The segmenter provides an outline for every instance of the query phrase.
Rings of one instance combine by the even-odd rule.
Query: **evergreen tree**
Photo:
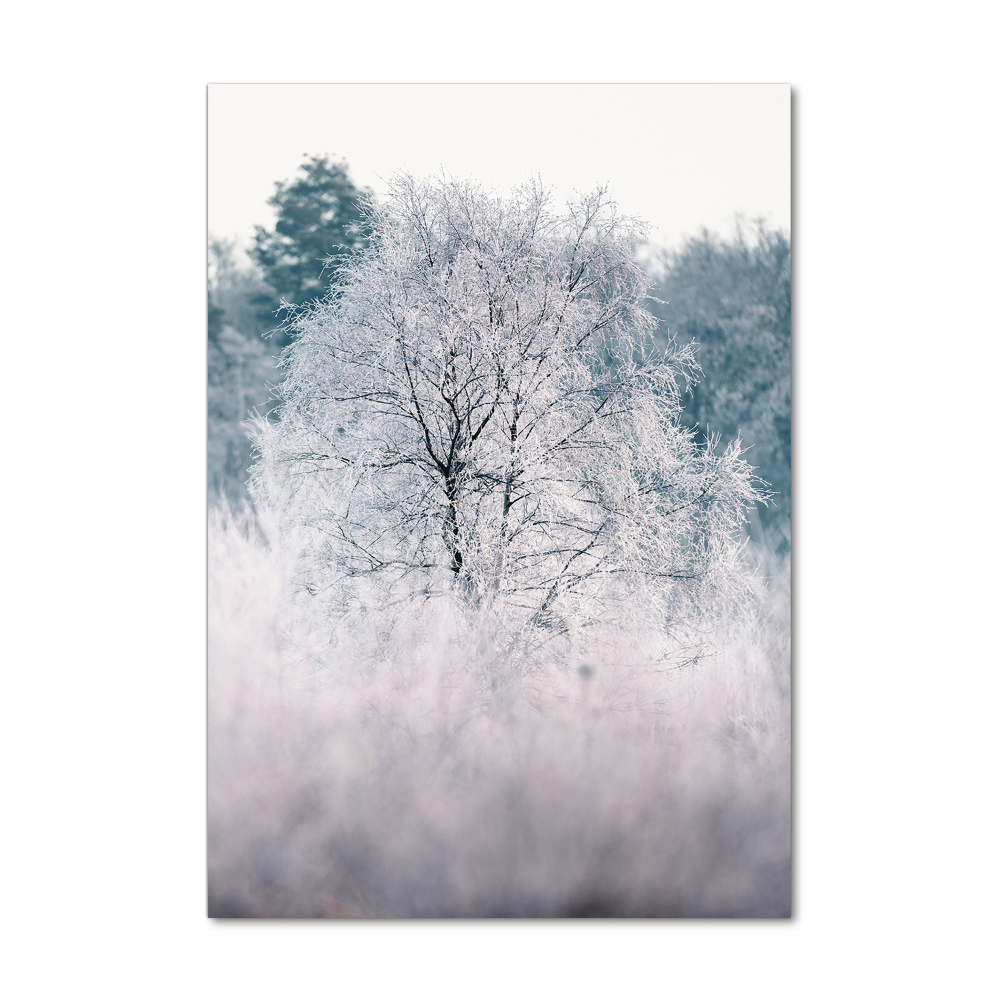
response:
[[[303,307],[321,298],[327,291],[347,258],[366,243],[361,227],[360,199],[367,193],[355,187],[348,174],[347,164],[333,162],[325,156],[312,156],[299,167],[300,175],[291,181],[277,182],[275,194],[268,202],[278,212],[273,232],[258,225],[250,255],[259,267],[270,291],[257,296],[258,309],[269,330],[277,326],[275,315],[282,300],[293,307]],[[287,326],[283,326],[273,335],[279,347],[288,342]]]
[[[278,211],[273,232],[259,226],[249,253],[257,268],[237,266],[234,240],[210,240],[210,281],[208,304],[208,422],[209,492],[235,503],[247,498],[245,484],[252,449],[242,423],[255,411],[266,411],[272,383],[280,380],[273,358],[289,341],[290,323],[282,323],[278,313],[282,300],[292,307],[292,316],[326,294],[344,262],[366,242],[360,230],[361,214],[358,200],[366,193],[353,186],[345,165],[315,155],[302,164],[299,177],[289,182],[279,182],[269,204]],[[268,344],[260,338],[275,330]]]

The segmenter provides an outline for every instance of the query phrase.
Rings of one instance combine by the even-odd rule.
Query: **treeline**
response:
[[[702,378],[693,388],[681,418],[705,441],[717,437],[722,447],[738,436],[749,451],[746,457],[775,494],[772,506],[756,510],[752,530],[780,550],[789,546],[791,510],[791,283],[790,246],[787,234],[757,222],[750,226],[738,224],[731,240],[704,231],[675,251],[654,253],[649,264],[656,279],[656,300],[648,305],[660,321],[660,338],[674,335],[681,342],[697,341]],[[303,163],[295,180],[278,183],[270,204],[277,210],[274,228],[257,227],[250,251],[251,265],[238,265],[233,241],[212,239],[209,250],[208,347],[208,482],[211,501],[225,496],[233,504],[244,499],[252,449],[242,424],[253,413],[267,414],[273,385],[282,377],[275,360],[290,338],[291,320],[337,282],[338,270],[347,257],[367,244],[359,204],[365,193],[351,182],[346,164],[314,156]]]
[[[718,435],[723,446],[738,436],[748,450],[746,458],[775,493],[771,506],[756,508],[753,529],[767,535],[770,544],[784,550],[789,544],[791,511],[791,250],[788,236],[758,221],[749,228],[738,222],[734,237],[728,241],[706,231],[688,240],[679,250],[658,255],[652,264],[658,271],[658,299],[649,307],[660,320],[660,336],[674,335],[682,342],[696,341],[702,374],[682,412],[682,421],[696,429],[703,442]]]
[[[333,162],[326,157],[312,157],[301,166],[300,175],[290,182],[279,182],[269,204],[276,209],[277,219],[272,231],[258,225],[249,253],[251,266],[237,264],[235,242],[210,238],[208,310],[208,485],[210,502],[223,496],[235,505],[247,498],[246,483],[252,447],[242,424],[252,413],[266,414],[270,407],[270,387],[282,377],[275,360],[289,340],[288,323],[296,312],[322,296],[335,280],[340,263],[366,242],[361,227],[360,200],[366,192],[353,186],[345,164]]]

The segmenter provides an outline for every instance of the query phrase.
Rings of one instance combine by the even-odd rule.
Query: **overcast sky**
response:
[[[703,227],[728,232],[735,213],[765,217],[772,225],[790,229],[790,86],[783,84],[375,85],[371,84],[216,84],[209,87],[209,231],[215,236],[248,240],[256,223],[271,227],[274,213],[266,204],[277,180],[291,179],[307,154],[329,154],[347,161],[353,182],[381,192],[392,173],[403,168],[419,176],[445,171],[457,178],[473,178],[489,188],[506,189],[537,173],[561,200],[605,182],[625,213],[646,219],[656,242],[672,245]]]

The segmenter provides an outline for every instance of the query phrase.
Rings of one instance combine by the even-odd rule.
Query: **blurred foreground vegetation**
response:
[[[501,687],[491,684],[491,657],[457,604],[444,597],[376,611],[358,624],[332,624],[294,586],[294,557],[266,512],[233,516],[224,508],[212,511],[209,524],[208,819],[209,915],[216,917],[789,917],[791,910],[791,688],[787,565],[755,551],[771,584],[751,622],[732,620],[713,636],[713,649],[684,665],[652,656],[651,635],[593,633],[575,656],[545,657]]]

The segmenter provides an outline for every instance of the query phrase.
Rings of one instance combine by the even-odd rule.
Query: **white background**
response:
[[[655,243],[675,245],[704,226],[717,232],[731,229],[735,212],[789,230],[791,221],[790,101],[788,84],[717,85],[403,84],[221,84],[208,88],[208,225],[214,237],[238,237],[245,246],[256,225],[273,226],[275,214],[266,202],[275,192],[274,182],[294,176],[306,152],[347,158],[354,183],[384,194],[387,181],[400,169],[422,177],[446,172],[459,179],[472,178],[488,189],[508,190],[537,176],[552,190],[555,209],[576,194],[606,184],[624,214],[645,220]]]
[[[8,13],[4,66],[4,352],[3,765],[3,984],[11,997],[588,996],[806,997],[981,996],[995,985],[996,817],[995,462],[997,157],[991,13],[985,4],[803,3],[608,4],[335,4],[186,3],[146,6],[99,2],[18,7]],[[249,80],[781,81],[793,84],[795,135],[796,918],[789,922],[446,923],[210,922],[204,916],[204,370],[205,84]]]

